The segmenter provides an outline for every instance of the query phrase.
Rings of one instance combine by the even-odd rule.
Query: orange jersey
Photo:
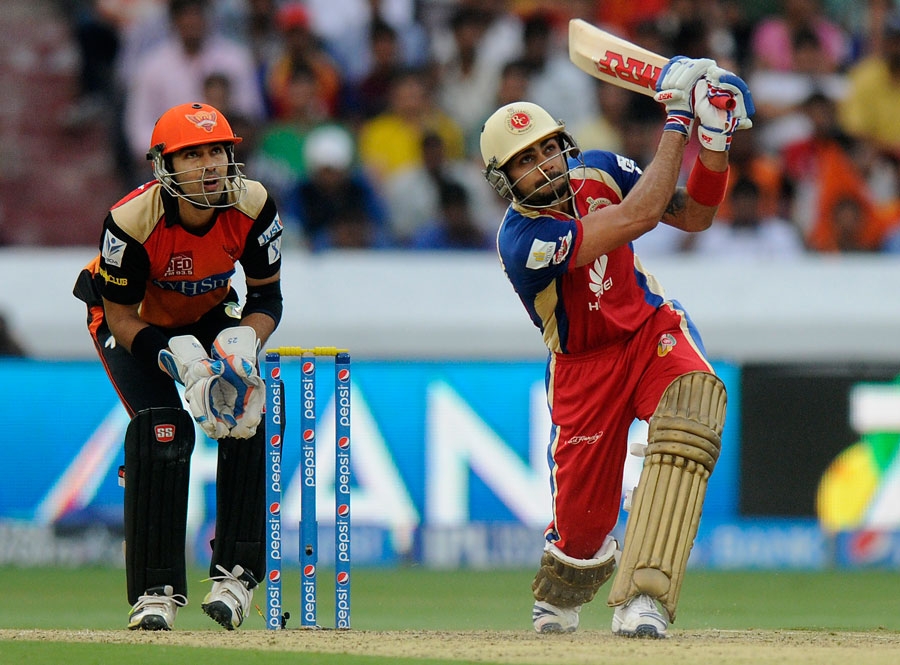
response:
[[[222,302],[230,292],[231,281],[238,261],[246,276],[255,279],[264,279],[277,274],[281,263],[281,235],[283,227],[274,204],[263,185],[255,181],[245,180],[249,188],[241,202],[233,207],[218,209],[212,226],[200,235],[187,231],[177,220],[177,201],[156,182],[142,185],[111,208],[104,222],[100,253],[87,269],[103,278],[95,281],[103,297],[112,302],[127,305],[140,303],[140,316],[145,322],[168,329],[191,324]]]

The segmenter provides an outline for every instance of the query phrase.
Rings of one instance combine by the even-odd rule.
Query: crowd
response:
[[[900,10],[892,0],[772,0],[750,3],[733,0],[625,0],[540,2],[530,0],[83,0],[62,3],[81,54],[80,93],[69,113],[80,122],[107,122],[123,193],[150,177],[147,139],[159,114],[175,104],[199,99],[223,110],[240,137],[238,156],[251,177],[264,181],[277,199],[285,224],[285,243],[317,251],[335,247],[434,249],[490,249],[505,204],[484,182],[478,146],[481,124],[496,107],[520,99],[536,102],[565,122],[584,148],[605,148],[648,164],[662,127],[663,107],[648,98],[591,79],[568,62],[567,20],[581,17],[664,55],[710,56],[748,81],[757,106],[753,130],[739,133],[732,142],[730,189],[712,229],[705,234],[688,234],[663,226],[635,242],[640,254],[684,252],[722,256],[798,255],[807,252],[900,252],[900,82]],[[684,178],[699,148],[692,144],[685,157]]]

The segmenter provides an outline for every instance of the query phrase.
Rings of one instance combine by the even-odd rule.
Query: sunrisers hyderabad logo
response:
[[[185,118],[199,128],[209,133],[211,133],[217,125],[217,115],[215,112],[205,111],[201,111],[197,113],[189,115],[185,115]]]
[[[521,111],[513,111],[507,118],[507,124],[508,128],[512,133],[519,134],[529,130],[532,125],[532,119],[528,113]]]

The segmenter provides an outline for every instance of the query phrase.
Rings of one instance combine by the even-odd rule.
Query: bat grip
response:
[[[710,99],[710,103],[715,107],[721,109],[731,111],[736,108],[736,102],[732,96],[715,96]]]

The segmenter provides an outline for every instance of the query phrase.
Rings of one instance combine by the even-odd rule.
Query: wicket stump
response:
[[[301,628],[318,628],[317,611],[318,528],[316,498],[316,381],[317,357],[334,357],[335,411],[335,629],[350,629],[350,577],[351,555],[350,488],[351,475],[350,468],[351,437],[350,356],[348,350],[332,347],[280,347],[266,350],[266,427],[268,480],[267,485],[267,611],[265,616],[267,630],[285,629],[289,613],[283,612],[282,573],[282,468],[286,406],[281,369],[281,357],[301,357],[300,401],[301,471],[300,565],[301,571]]]

